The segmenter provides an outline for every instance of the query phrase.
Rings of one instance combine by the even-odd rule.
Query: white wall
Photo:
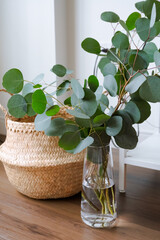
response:
[[[0,37],[1,35],[0,44],[0,83],[2,83],[2,78],[5,72],[11,68],[19,68],[22,72],[25,79],[31,80],[40,73],[45,73],[49,81],[52,78],[53,74],[49,72],[51,68],[55,63],[55,40],[54,17],[54,1],[52,0],[0,0]],[[6,106],[7,98],[6,94],[0,92],[0,103]],[[4,123],[3,118],[0,112],[0,133],[4,133]]]

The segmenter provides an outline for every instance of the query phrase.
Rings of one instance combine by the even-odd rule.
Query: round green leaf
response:
[[[41,88],[43,86],[41,84],[37,84],[32,87],[34,88]]]
[[[137,73],[131,80],[126,87],[125,90],[131,94],[135,92],[136,92],[146,79],[146,77],[140,73]]]
[[[21,118],[25,116],[27,111],[27,104],[23,96],[22,96],[18,94],[14,95],[9,99],[7,106],[10,114],[13,116],[17,118]]]
[[[71,97],[67,98],[64,102],[65,105],[71,106]]]
[[[151,13],[153,6],[154,2],[156,6],[156,20],[157,22],[160,18],[160,3],[159,1],[151,0],[146,0],[148,1],[144,1],[136,3],[135,5],[138,10],[142,12],[150,19],[151,17]]]
[[[101,72],[103,75],[104,76],[109,75],[113,75],[114,76],[115,75],[117,70],[115,65],[113,63],[109,63],[107,64],[102,68]]]
[[[149,76],[145,82],[144,82],[140,88],[139,93],[141,98],[147,101],[155,103],[156,102],[160,102],[160,78],[157,76]]]
[[[154,54],[158,49],[156,45],[154,44],[156,43],[150,42],[149,43],[148,42],[144,48],[144,52],[148,55],[148,58],[149,62],[154,62]]]
[[[133,123],[128,113],[123,110],[115,112],[123,118],[123,126],[122,130],[118,135],[114,136],[115,141],[118,146],[125,149],[132,149],[136,147],[138,140],[138,138],[135,130],[132,126]]]
[[[70,85],[70,81],[68,80],[66,80],[58,86],[56,91],[56,95],[59,96],[60,96],[65,93],[68,89]]]
[[[141,1],[136,3],[135,2],[135,6],[139,11],[144,12],[144,5],[145,1]]]
[[[59,146],[65,150],[71,150],[77,147],[77,146],[80,142],[80,136],[78,132],[67,132],[63,134],[59,141]]]
[[[129,63],[132,68],[136,71],[140,70],[147,69],[148,65],[148,64],[144,58],[138,54],[138,55],[135,53],[134,53],[130,55],[129,59]]]
[[[114,137],[116,144],[120,147],[126,149],[134,149],[136,147],[138,140],[138,138],[135,130],[132,126],[131,128],[129,128],[123,132],[124,133],[118,135]]]
[[[156,66],[160,72],[160,52],[159,51],[155,51],[154,54],[154,59]]]
[[[107,125],[106,130],[107,135],[111,136],[115,136],[119,134],[122,128],[123,124],[123,120],[121,116],[112,116],[108,121]]]
[[[130,35],[129,29],[128,28],[126,24],[123,20],[119,20],[120,25],[124,28],[129,35]]]
[[[82,43],[81,45],[84,50],[90,53],[96,54],[100,54],[101,50],[100,45],[98,41],[92,38],[86,38]]]
[[[53,116],[59,112],[60,108],[58,105],[53,105],[55,106],[51,106],[46,112],[46,115],[49,116]]]
[[[40,90],[37,90],[33,93],[32,98],[32,107],[35,112],[39,114],[41,114],[45,111],[47,103],[46,97],[42,90],[38,89]]]
[[[104,77],[104,84],[103,84],[105,89],[109,92],[110,95],[114,97],[115,95],[116,97],[118,88],[116,80],[113,75],[108,75]]]
[[[103,92],[103,86],[99,86],[96,91],[95,94],[97,102],[98,101],[100,100]]]
[[[89,76],[88,80],[88,84],[90,88],[93,92],[95,92],[99,86],[99,82],[96,76],[92,75],[90,76]]]
[[[140,18],[138,19],[137,19],[135,24],[137,32],[142,41],[150,41],[157,35],[157,31],[155,27],[155,26],[150,29],[150,20],[145,18]]]
[[[88,88],[84,88],[85,95],[83,99],[81,100],[80,101],[80,109],[82,109],[82,112],[89,116],[91,116],[96,112],[97,108],[97,103],[95,94],[89,89]]]
[[[129,114],[133,121],[133,123],[138,123],[140,121],[141,115],[139,109],[136,104],[135,102],[131,101],[129,101],[126,105],[124,110]]]
[[[107,57],[105,57],[101,58],[101,60],[99,62],[98,66],[101,71],[102,71],[103,67],[107,64],[111,62],[110,61]]]
[[[65,125],[66,127],[65,120],[62,118],[56,118],[52,120],[51,121],[49,126],[46,130],[45,128],[45,134],[48,136],[59,136],[63,135],[63,134],[65,131]]]
[[[99,99],[100,106],[103,112],[104,112],[107,107],[109,106],[109,101],[107,96],[103,94],[102,93],[100,100]]]
[[[69,152],[76,154],[82,151],[89,146],[94,142],[94,139],[91,137],[89,136],[84,139],[80,141],[80,142],[75,149],[74,149]]]
[[[129,30],[133,30],[135,27],[135,23],[137,19],[141,17],[141,14],[137,12],[133,12],[132,15],[131,13],[127,19],[126,24]]]
[[[70,114],[78,118],[86,119],[90,119],[91,118],[87,115],[81,112],[80,111],[67,109],[66,111]]]
[[[78,99],[82,99],[84,96],[84,91],[81,85],[78,81],[79,80],[73,79],[71,79],[71,86],[73,90],[73,91],[77,97]]]
[[[28,116],[32,116],[36,115],[36,114],[32,107],[32,97],[33,93],[30,93],[28,94],[24,97],[27,104],[27,114]]]
[[[116,13],[109,11],[107,12],[103,12],[101,15],[101,19],[106,22],[110,22],[114,23],[118,22],[120,18],[119,17]]]
[[[127,35],[123,34],[125,33],[120,32],[116,32],[112,39],[112,42],[115,47],[119,49],[128,49],[129,47],[129,41]]]
[[[7,71],[3,77],[3,81],[2,83],[4,88],[9,92],[15,94],[21,92],[23,87],[24,81],[23,76],[20,70],[16,69],[12,69],[8,71]]]
[[[58,65],[54,65],[52,69],[50,70],[58,76],[58,77],[62,77],[66,75],[67,70],[63,65],[57,64]]]
[[[103,124],[109,120],[110,118],[111,117],[105,114],[102,114],[97,116],[93,119],[93,122],[99,124]]]
[[[51,117],[48,117],[45,112],[42,114],[38,114],[36,117],[34,122],[35,126],[35,130],[39,131],[43,131],[49,127],[51,122]]]
[[[140,101],[134,101],[138,108],[140,112],[140,121],[139,119],[138,123],[142,123],[150,116],[151,112],[151,108],[148,102],[142,100]]]

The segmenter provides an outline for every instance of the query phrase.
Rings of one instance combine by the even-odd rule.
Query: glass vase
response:
[[[111,160],[110,149],[109,145],[104,147],[100,146],[89,146],[86,151],[86,155],[84,161],[83,176],[82,189],[81,212],[81,217],[84,223],[95,228],[114,227],[117,216],[116,208],[115,193],[115,187],[113,175],[113,169]]]

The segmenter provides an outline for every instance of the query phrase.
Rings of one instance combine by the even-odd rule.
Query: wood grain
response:
[[[30,199],[17,192],[9,183],[3,168],[2,164],[0,164],[0,240],[83,240],[102,240],[106,239],[115,240],[144,240],[160,240],[160,172],[146,169],[129,166],[127,168],[127,189],[126,194],[119,194],[117,191],[118,207],[118,216],[117,227],[110,229],[93,229],[87,226],[81,221],[80,214],[80,194],[70,198],[55,200],[36,200]],[[118,169],[118,164],[117,151],[114,151],[115,168]],[[118,178],[118,174],[116,170],[115,173],[116,183]]]

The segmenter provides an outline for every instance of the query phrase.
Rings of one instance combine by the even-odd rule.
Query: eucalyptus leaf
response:
[[[123,132],[124,133],[118,135],[114,137],[116,144],[120,147],[125,149],[129,149],[130,150],[135,148],[137,144],[138,140],[138,138],[135,130],[132,126],[131,128],[129,128]]]
[[[67,70],[63,65],[57,64],[56,65],[55,64],[51,70],[51,71],[57,75],[59,77],[64,77],[66,75],[67,71]]]
[[[28,94],[24,97],[27,104],[27,115],[30,116],[35,116],[36,114],[32,107],[32,97],[33,93],[30,93]]]
[[[37,90],[33,93],[32,98],[32,107],[35,112],[39,114],[41,114],[45,111],[47,103],[46,97],[42,90],[38,89],[40,90]]]
[[[115,65],[113,63],[109,63],[107,64],[103,67],[101,71],[103,75],[104,76],[109,75],[113,75],[114,76],[115,75],[117,70]]]
[[[9,92],[15,94],[21,92],[23,88],[24,81],[23,76],[20,70],[19,70],[15,68],[11,69],[5,73],[3,77],[3,81],[2,84],[5,89]]]
[[[36,117],[34,122],[35,126],[35,130],[39,131],[43,131],[47,129],[50,125],[51,121],[51,117],[47,116],[45,112],[42,114],[38,114]]]
[[[127,27],[129,30],[133,30],[135,27],[135,23],[137,19],[141,17],[141,14],[137,12],[133,12],[132,15],[131,13],[127,19],[126,23]]]
[[[84,91],[81,85],[78,81],[79,80],[73,79],[71,79],[71,86],[73,90],[73,91],[77,97],[78,99],[82,99],[84,96]]]
[[[155,38],[157,34],[157,31],[154,25],[151,29],[150,26],[150,20],[145,18],[138,18],[135,24],[136,25],[136,29],[138,34],[142,41],[150,41]]]
[[[116,32],[112,39],[112,42],[115,47],[119,49],[128,49],[129,47],[129,41],[127,35],[126,35],[123,33],[119,31],[120,32]]]
[[[129,114],[133,121],[133,123],[138,123],[140,121],[141,115],[140,111],[135,102],[131,101],[129,101],[126,105],[124,110]]]
[[[154,54],[157,50],[158,52],[158,49],[156,45],[154,44],[156,43],[150,42],[149,43],[148,42],[144,48],[144,52],[148,55],[149,61],[150,62],[154,62],[155,61],[154,58]]]
[[[128,28],[126,24],[123,20],[119,20],[120,25],[125,29],[128,35],[130,35],[129,29]]]
[[[107,135],[111,136],[115,136],[119,134],[122,129],[123,124],[123,120],[121,116],[113,116],[108,120],[106,130]]]
[[[88,84],[90,88],[93,92],[95,92],[99,86],[99,82],[96,76],[92,75],[90,76],[89,76],[88,80]]]
[[[41,84],[37,84],[32,87],[34,88],[41,88],[43,86]]]
[[[138,140],[138,138],[135,130],[132,126],[132,121],[128,113],[123,110],[119,111],[117,111],[117,114],[123,118],[123,126],[122,130],[118,135],[114,136],[115,141],[118,146],[125,149],[132,149],[136,147]]]
[[[67,109],[66,111],[70,114],[78,118],[86,119],[90,119],[91,118],[87,115],[81,112],[80,111]]]
[[[110,118],[111,117],[105,114],[101,114],[101,115],[96,116],[93,120],[94,123],[103,124],[109,120]]]
[[[64,104],[70,106],[71,106],[71,97],[70,97],[66,99],[65,98]]]
[[[150,23],[150,27],[151,29],[154,25],[156,20],[156,6],[154,2],[153,5],[151,15]]]
[[[154,54],[154,59],[156,66],[160,72],[160,52],[159,51],[155,51]]]
[[[95,94],[89,89],[88,88],[84,88],[85,95],[83,99],[81,100],[80,101],[80,107],[83,113],[84,112],[86,115],[91,116],[96,112],[97,108],[97,103]]]
[[[25,116],[27,112],[27,104],[23,96],[19,95],[20,94],[16,94],[12,96],[9,100],[7,105],[9,113],[13,116],[17,118],[21,118]]]
[[[77,147],[77,146],[80,142],[80,136],[78,132],[67,132],[63,134],[59,141],[59,146],[65,150],[71,150]]]
[[[99,62],[98,66],[101,71],[102,71],[102,70],[106,64],[110,63],[110,59],[107,57],[102,57]]]
[[[99,86],[95,92],[96,99],[98,102],[101,98],[103,91],[103,86]]]
[[[130,55],[129,59],[129,63],[132,68],[136,71],[140,70],[147,69],[148,65],[148,61],[147,63],[146,60],[141,56],[138,54],[134,53]]]
[[[56,93],[57,96],[60,96],[66,92],[70,86],[70,81],[68,80],[66,80],[60,84],[57,88]]]
[[[79,153],[85,149],[89,146],[94,142],[94,139],[91,137],[89,136],[84,139],[80,141],[80,142],[75,149],[74,149],[69,152],[75,154]]]
[[[115,23],[119,21],[119,17],[116,13],[109,11],[107,12],[103,12],[101,15],[101,19],[106,22],[108,22]]]
[[[110,95],[114,97],[115,96],[117,95],[117,91],[118,89],[116,80],[113,75],[108,75],[104,77],[104,88],[108,91]]]
[[[125,90],[131,94],[135,92],[136,92],[146,79],[146,76],[142,75],[144,74],[138,73],[137,73],[131,80],[126,87]]]
[[[22,95],[23,97],[30,93],[32,93],[34,90],[33,85],[30,83],[26,83],[28,84],[25,84],[22,90]]]
[[[52,119],[48,128],[44,129],[45,130],[45,134],[48,136],[60,136],[64,134],[66,125],[65,122],[66,121],[62,118],[54,118],[56,119]]]
[[[53,105],[55,106],[51,106],[48,110],[47,108],[46,115],[49,116],[54,116],[55,115],[59,112],[60,108],[58,105]]]
[[[149,103],[146,101],[142,100],[140,101],[134,101],[138,108],[140,112],[140,121],[139,119],[138,123],[142,123],[150,116],[151,112],[151,107]]]
[[[101,50],[100,45],[98,41],[92,38],[86,38],[82,43],[81,45],[84,50],[90,53],[96,54],[100,54]]]
[[[103,94],[102,93],[100,100],[99,99],[100,106],[103,112],[104,110],[105,112],[106,107],[107,109],[109,105],[109,100],[107,96]]]
[[[145,82],[144,82],[140,88],[140,89],[139,93],[141,98],[147,101],[155,103],[156,102],[160,102],[160,78],[157,76],[149,76]]]

